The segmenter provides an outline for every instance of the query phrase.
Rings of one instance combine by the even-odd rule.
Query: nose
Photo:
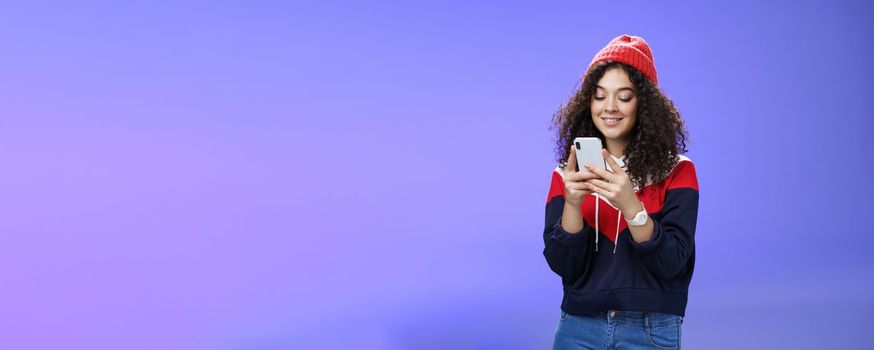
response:
[[[616,112],[617,110],[617,105],[615,100],[614,99],[610,99],[608,98],[605,105],[604,110],[605,112],[609,113]]]

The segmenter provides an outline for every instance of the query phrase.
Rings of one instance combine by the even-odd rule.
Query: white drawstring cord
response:
[[[599,209],[600,195],[596,193],[592,193],[595,197],[595,236],[595,251],[598,251],[599,231]],[[619,238],[619,231],[620,223],[622,219],[622,213],[618,209],[614,207],[617,211],[616,229],[614,246],[613,253],[614,255],[618,246]],[[623,169],[625,169],[625,165],[623,161]],[[614,160],[618,157],[613,156]],[[608,171],[612,172],[612,168]],[[636,189],[635,187],[635,192],[637,192]]]
[[[598,250],[599,228],[599,222],[598,224],[599,216],[599,198],[597,194],[595,194],[595,200],[596,204],[595,213],[595,249],[596,253],[599,249]]]
[[[594,194],[595,198],[595,237],[595,252],[599,251],[599,245],[598,247],[599,237],[599,207],[600,197],[598,194]],[[618,215],[617,213],[616,228],[615,239],[613,253],[614,255],[618,246],[619,226],[620,221],[622,218],[622,213],[617,208]]]
[[[616,250],[616,248],[618,247],[619,237],[618,239],[619,231],[619,225],[621,217],[621,211],[618,211],[617,209],[618,214],[616,224],[616,231],[613,254],[615,254]]]

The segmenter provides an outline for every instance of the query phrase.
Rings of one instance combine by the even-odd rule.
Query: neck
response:
[[[624,140],[606,139],[606,147],[609,153],[619,158],[623,156],[625,148],[626,148],[630,140]]]

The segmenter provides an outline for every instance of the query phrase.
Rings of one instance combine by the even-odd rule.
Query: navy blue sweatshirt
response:
[[[604,198],[593,194],[586,196],[582,204],[583,228],[579,233],[568,233],[561,228],[564,200],[563,169],[554,169],[547,199],[543,237],[545,247],[543,253],[551,270],[561,277],[564,293],[560,309],[571,314],[583,314],[611,310],[660,312],[685,316],[688,291],[694,268],[695,255],[694,240],[698,206],[698,185],[694,165],[687,157],[681,155],[679,161],[665,180],[656,184],[647,184],[641,189],[635,187],[635,191],[654,224],[654,231],[650,240],[639,243],[634,241],[621,213]],[[613,158],[624,168],[623,159]]]

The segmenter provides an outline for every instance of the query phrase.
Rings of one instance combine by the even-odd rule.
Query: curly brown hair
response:
[[[627,74],[634,85],[639,103],[637,111],[637,121],[630,134],[630,141],[624,152],[629,176],[633,183],[642,189],[647,183],[647,177],[651,176],[652,183],[660,183],[666,178],[679,160],[678,155],[687,152],[686,147],[687,131],[678,111],[670,100],[638,70],[621,62],[609,61],[599,63],[590,68],[581,85],[568,102],[562,105],[554,116],[551,129],[557,129],[557,134],[555,151],[557,160],[561,165],[568,157],[574,138],[579,137],[598,137],[602,143],[602,147],[606,147],[604,136],[594,124],[590,110],[591,100],[596,90],[597,83],[608,69],[620,66]]]

